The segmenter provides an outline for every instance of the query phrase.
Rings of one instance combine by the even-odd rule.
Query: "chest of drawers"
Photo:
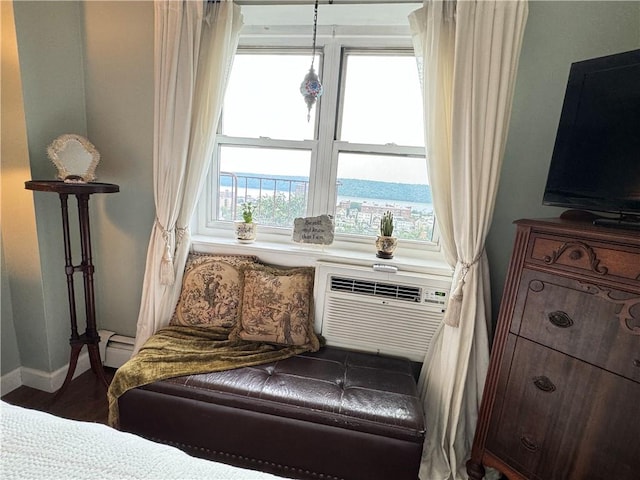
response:
[[[640,233],[559,220],[518,220],[516,239],[503,296],[471,457],[467,465],[469,478],[478,480],[484,477],[484,465],[496,468],[511,479],[568,480],[628,480],[640,478]]]

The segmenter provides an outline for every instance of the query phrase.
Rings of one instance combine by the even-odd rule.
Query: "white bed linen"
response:
[[[137,436],[116,430],[101,424],[64,419],[42,412],[23,408],[0,402],[1,435],[0,442],[0,476],[2,480],[98,479],[103,480],[112,479],[187,480],[191,479],[224,480],[265,480],[282,478],[260,472],[243,469],[192,457],[173,447],[152,442]]]

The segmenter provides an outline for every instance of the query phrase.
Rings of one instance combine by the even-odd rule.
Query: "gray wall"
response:
[[[491,230],[487,240],[487,250],[491,266],[493,317],[497,319],[497,314],[507,271],[515,232],[513,221],[522,218],[538,218],[557,217],[563,209],[542,206],[542,198],[571,62],[640,48],[640,2],[577,2],[535,1],[529,3],[529,15],[522,48],[509,133]]]
[[[74,2],[16,2],[14,6],[24,101],[31,172],[31,177],[23,180],[55,178],[55,168],[46,155],[46,149],[53,139],[64,133],[76,133],[86,136],[86,126],[81,33],[79,19],[80,4]],[[66,363],[69,357],[68,341],[69,337],[67,295],[64,273],[60,203],[57,195],[40,192],[33,194],[37,224],[37,241],[40,257],[43,291],[43,317],[21,316],[20,325],[16,325],[20,341],[26,332],[31,332],[29,341],[20,342],[24,366],[46,371],[57,369]],[[77,226],[75,211],[70,220]]]
[[[2,334],[0,337],[0,364],[2,368],[1,374],[5,374],[19,367],[20,367],[20,356],[15,329],[13,322],[13,315],[12,302],[9,300],[11,295],[4,255],[4,250],[0,237],[0,297],[2,301],[0,305],[1,309],[1,323],[0,327]]]
[[[153,115],[153,2],[21,2],[15,2],[16,20],[32,178],[53,178],[54,172],[46,157],[45,148],[59,133],[85,133],[103,155],[97,170],[98,181],[120,184],[120,193],[92,197],[91,208],[97,309],[99,327],[134,336],[139,306],[147,245],[154,216],[152,178]],[[556,216],[560,211],[540,205],[570,62],[640,47],[640,2],[530,2],[530,11],[521,58],[511,126],[493,224],[487,246],[492,269],[494,307],[498,306],[512,245],[514,231],[512,220],[525,217]],[[36,193],[37,239],[42,267],[41,278],[31,280],[43,286],[38,308],[47,312],[44,318],[16,318],[17,305],[2,307],[2,327],[6,325],[6,316],[13,316],[19,345],[30,345],[30,335],[40,335],[45,346],[20,351],[22,366],[52,370],[63,366],[68,358],[68,325],[58,200],[50,194]],[[9,275],[12,299],[21,298],[22,284]],[[5,258],[9,264],[14,252],[5,247]]]
[[[84,29],[86,96],[88,136],[101,152],[102,157],[98,172],[102,181],[119,184],[120,193],[95,198],[92,212],[98,234],[93,238],[96,257],[96,290],[98,323],[104,328],[124,335],[135,336],[148,244],[155,213],[152,178],[153,128],[153,57],[154,11],[152,2],[109,2],[92,1],[84,3],[82,24]]]
[[[98,181],[119,184],[121,192],[113,194],[91,196],[90,209],[96,304],[98,327],[134,336],[139,307],[147,244],[154,215],[152,181],[153,105],[153,2],[135,2],[15,1],[14,10],[26,121],[30,170],[13,180],[21,188],[28,179],[55,179],[55,168],[46,155],[46,149],[53,139],[64,133],[76,133],[88,137],[102,155],[97,169]],[[8,315],[12,317],[20,350],[20,365],[51,373],[68,363],[70,331],[59,198],[54,193],[28,192],[34,203],[37,222],[37,238],[30,238],[37,246],[34,255],[41,261],[37,272],[9,274],[8,285],[3,280],[3,305],[2,312],[3,338]],[[69,200],[74,265],[80,262],[75,198]],[[84,327],[82,275],[75,275],[80,332]],[[12,264],[18,253],[5,246],[6,263]],[[2,362],[2,373],[6,374],[12,362]],[[25,200],[8,198],[8,202]],[[10,216],[12,205],[6,205]]]

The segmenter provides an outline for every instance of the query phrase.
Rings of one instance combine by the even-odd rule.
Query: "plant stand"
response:
[[[103,384],[108,387],[108,382],[105,377],[99,351],[100,338],[96,326],[93,277],[94,269],[92,258],[88,202],[91,194],[102,193],[112,193],[120,191],[118,185],[102,183],[66,183],[62,181],[26,181],[25,188],[29,190],[58,193],[61,203],[65,259],[65,269],[67,281],[68,298],[70,310],[71,335],[70,340],[71,352],[68,370],[63,384],[54,397],[55,402],[71,382],[82,347],[87,344],[91,368]],[[81,258],[81,263],[74,266],[72,261],[67,200],[70,194],[75,195],[77,200],[80,232]],[[82,334],[78,333],[74,284],[73,274],[77,272],[82,272],[84,289],[86,320],[86,331]]]

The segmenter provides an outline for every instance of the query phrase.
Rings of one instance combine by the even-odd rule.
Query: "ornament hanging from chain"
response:
[[[300,91],[303,96],[308,109],[307,121],[310,122],[310,112],[317,99],[323,94],[323,87],[315,71],[314,66],[316,51],[317,23],[318,5],[318,0],[316,0],[314,7],[313,32],[312,53],[312,59],[311,66],[303,81],[300,86]]]

